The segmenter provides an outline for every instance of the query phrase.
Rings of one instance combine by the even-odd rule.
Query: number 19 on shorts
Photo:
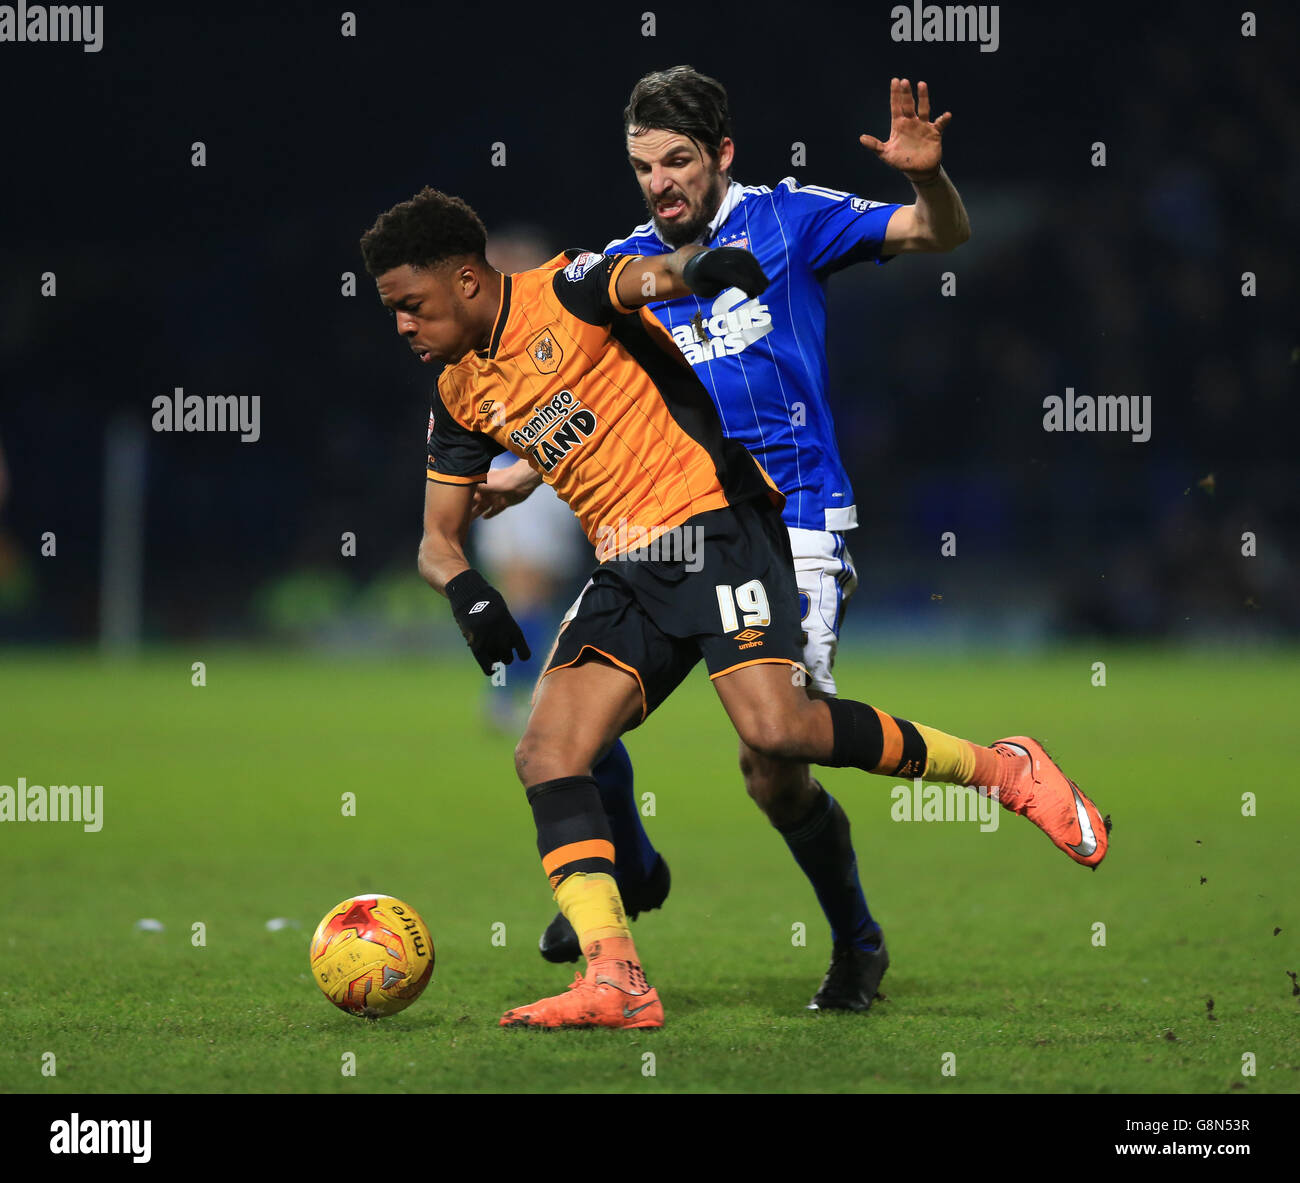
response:
[[[767,626],[771,624],[770,610],[767,595],[760,580],[754,579],[733,589],[730,585],[716,585],[715,589],[724,633],[731,633],[743,627]],[[738,616],[738,610],[744,617]]]

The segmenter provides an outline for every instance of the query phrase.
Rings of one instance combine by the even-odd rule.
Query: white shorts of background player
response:
[[[844,534],[795,528],[788,529],[803,614],[801,626],[805,633],[804,662],[809,674],[809,687],[833,697],[837,691],[832,671],[838,644],[838,636],[845,606],[859,583]]]

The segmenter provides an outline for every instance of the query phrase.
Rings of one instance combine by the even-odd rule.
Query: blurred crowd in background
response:
[[[1101,635],[1148,639],[1275,637],[1300,630],[1297,572],[1297,262],[1300,245],[1300,107],[1293,59],[1300,23],[1293,9],[1261,10],[1261,35],[1242,38],[1239,12],[1206,4],[1175,17],[1038,13],[1029,32],[1004,5],[1001,48],[891,46],[884,15],[827,45],[827,28],[791,33],[788,81],[775,85],[771,27],[730,29],[723,48],[660,24],[659,38],[596,54],[614,36],[608,7],[568,65],[544,62],[518,30],[482,59],[482,83],[461,92],[390,24],[353,48],[328,28],[300,47],[274,23],[230,53],[216,30],[189,30],[184,53],[166,53],[182,22],[107,33],[104,52],[35,64],[61,72],[61,94],[14,132],[0,333],[0,641],[91,642],[98,636],[105,434],[114,421],[146,431],[144,638],[269,638],[344,646],[460,644],[448,612],[416,574],[430,370],[413,364],[372,294],[355,242],[377,213],[427,183],[462,195],[481,212],[501,266],[525,267],[572,245],[598,249],[646,217],[619,135],[622,103],[640,72],[688,60],[731,90],[740,182],[774,184],[785,175],[887,201],[909,201],[910,187],[857,146],[858,132],[887,135],[889,75],[923,66],[938,110],[954,109],[945,162],[969,209],[974,237],[954,254],[855,267],[829,280],[831,397],[862,524],[849,538],[861,581],[846,628],[875,642],[1012,643]],[[150,400],[179,386],[189,393],[261,396],[262,438],[150,433]],[[1043,400],[1070,387],[1079,395],[1151,396],[1152,436],[1045,433]],[[592,557],[579,534],[547,590],[561,609],[576,593]],[[190,167],[192,141],[206,142],[207,167]],[[16,101],[24,81],[7,73],[0,92]],[[512,154],[505,169],[488,163],[495,141]],[[40,295],[44,272],[57,275],[57,297]],[[806,144],[807,165],[790,165],[793,142]],[[577,35],[580,13],[547,35]],[[357,296],[342,295],[343,272],[356,272]],[[956,534],[956,557],[940,555],[943,533]],[[55,557],[40,554],[45,532],[58,539]],[[356,555],[342,554],[343,532],[356,534]]]

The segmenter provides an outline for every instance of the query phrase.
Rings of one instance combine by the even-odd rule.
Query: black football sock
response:
[[[831,928],[835,944],[851,941],[866,952],[879,946],[880,929],[870,914],[860,882],[855,854],[851,840],[849,820],[839,803],[816,781],[817,798],[803,819],[790,826],[777,826],[798,864],[810,881]]]
[[[573,928],[581,948],[590,961],[607,955],[633,963],[638,961],[628,928],[625,910],[613,875],[615,850],[594,780],[589,775],[554,779],[531,786],[527,792],[537,828],[539,853],[557,904]]]
[[[537,831],[537,847],[553,891],[568,875],[578,872],[614,875],[615,849],[595,782],[590,776],[573,776],[539,783],[527,788],[527,797],[532,809]]]
[[[912,777],[925,775],[927,770],[927,745],[916,725],[909,721],[888,715],[867,704],[841,698],[824,700],[830,714],[832,726],[832,752],[829,758],[817,762],[828,767],[854,767],[870,772],[891,776]]]

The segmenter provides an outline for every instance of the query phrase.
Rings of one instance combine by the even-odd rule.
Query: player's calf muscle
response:
[[[740,745],[739,762],[748,794],[774,825],[791,824],[806,814],[809,806],[816,795],[807,763],[776,759],[759,753],[742,741]]]

